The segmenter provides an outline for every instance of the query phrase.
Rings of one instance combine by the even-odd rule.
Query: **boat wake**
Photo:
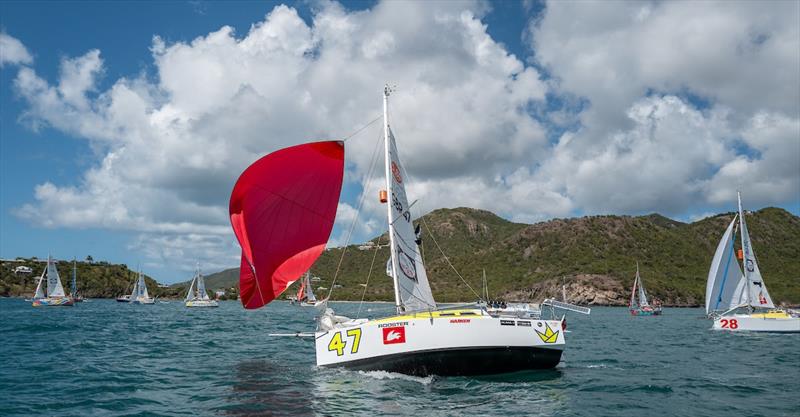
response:
[[[433,383],[436,377],[434,376],[420,377],[391,372],[383,371],[357,371],[359,374],[380,380],[404,380],[419,383],[423,385],[429,385]]]

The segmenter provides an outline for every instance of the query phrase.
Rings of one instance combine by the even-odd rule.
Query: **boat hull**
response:
[[[445,311],[393,317],[370,321],[315,334],[316,342],[317,365],[324,367],[342,367],[354,370],[379,370],[419,376],[436,375],[479,375],[511,372],[524,370],[553,368],[559,363],[565,344],[562,322],[558,320],[541,320],[491,316],[479,310],[464,310],[455,312]]]
[[[401,353],[345,362],[341,364],[327,366],[332,367],[338,366],[355,371],[380,371],[393,372],[416,376],[438,375],[443,376],[461,376],[499,374],[526,370],[549,369],[554,368],[560,361],[562,351],[558,350],[532,347],[480,347],[478,348],[457,348]]]
[[[659,316],[662,314],[662,310],[658,309],[651,310],[631,309],[629,310],[630,314],[634,316]]]
[[[212,300],[193,300],[189,301],[185,302],[186,307],[202,308],[203,307],[218,307],[218,303],[216,301]]]
[[[74,302],[71,298],[67,297],[61,298],[50,298],[34,299],[32,302],[32,306],[36,307],[55,306],[73,306]]]
[[[800,333],[800,317],[794,317],[790,316],[782,317],[770,317],[769,314],[749,315],[738,315],[722,316],[715,319],[713,325],[712,330],[718,330],[736,332],[748,331],[753,332],[797,333]]]

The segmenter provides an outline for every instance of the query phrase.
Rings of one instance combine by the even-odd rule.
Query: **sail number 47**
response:
[[[347,343],[342,334],[343,332],[335,332],[328,345],[328,351],[336,351],[337,356],[343,356]],[[361,336],[361,328],[346,330],[346,336],[352,339],[352,343],[350,353],[354,354],[358,352]]]

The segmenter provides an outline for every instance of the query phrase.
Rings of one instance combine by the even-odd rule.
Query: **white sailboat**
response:
[[[661,315],[662,311],[661,304],[657,302],[651,305],[648,299],[646,291],[641,277],[639,273],[639,266],[637,261],[636,268],[636,273],[631,292],[631,296],[629,304],[629,310],[632,316],[648,316]]]
[[[52,258],[48,255],[47,265],[39,279],[32,302],[32,306],[36,307],[43,306],[73,306],[73,298],[66,296],[56,265]],[[43,285],[46,281],[46,293]]]
[[[477,305],[466,308],[443,309],[438,307],[432,295],[423,259],[417,242],[405,188],[406,176],[399,159],[395,139],[388,121],[388,100],[391,91],[386,87],[383,98],[386,190],[381,192],[381,201],[386,202],[391,253],[389,272],[393,281],[397,315],[378,319],[352,319],[336,315],[329,307],[319,319],[315,337],[316,363],[322,367],[342,367],[354,370],[379,370],[416,375],[468,375],[489,374],[556,367],[566,344],[561,319],[521,318],[514,314],[492,313]],[[265,179],[259,184],[257,178],[266,178],[273,170],[288,178],[287,169],[301,169],[309,184],[314,178],[309,166],[297,167],[302,158],[336,159],[339,165],[331,164],[330,171],[343,170],[343,142],[318,142],[277,151],[256,162],[243,173],[234,188],[231,200],[231,223],[243,249],[240,283],[243,304],[247,308],[257,308],[269,302],[299,276],[301,266],[308,268],[323,250],[333,223],[329,213],[335,214],[342,174],[338,171],[338,182],[325,189],[320,185],[302,194],[293,188],[294,183]],[[272,223],[291,224],[295,218],[319,219],[320,229],[325,232],[316,236],[313,242],[304,234],[289,234],[279,243],[273,243]],[[302,211],[309,201],[323,200],[317,194],[331,195],[335,191],[334,199],[317,206],[313,212]],[[279,250],[286,250],[286,259],[279,268],[270,269]],[[276,206],[272,211],[280,214],[280,218],[270,220],[264,215],[254,214]],[[291,195],[297,200],[286,202],[273,198],[279,191],[281,197]],[[298,265],[293,277],[285,265]],[[296,249],[288,250],[287,245],[299,240]],[[274,250],[263,247],[267,244],[276,245]],[[290,160],[289,155],[298,155],[298,160]]]
[[[313,291],[311,280],[311,275],[308,271],[304,276],[299,289],[296,295],[296,300],[300,306],[311,306],[316,307],[322,305],[326,300],[317,300],[315,295]]]
[[[132,304],[155,304],[155,299],[150,297],[147,289],[144,277],[140,271],[139,271],[137,280],[134,284],[133,290],[128,301]]]
[[[210,298],[207,293],[203,276],[198,266],[196,273],[191,281],[190,286],[185,299],[185,303],[186,307],[218,307],[218,302]]]
[[[800,316],[794,312],[776,309],[761,275],[749,235],[741,202],[741,196],[738,192],[738,213],[730,223],[718,245],[708,274],[705,306],[707,315],[714,320],[713,329],[733,331],[791,332],[800,332]],[[737,227],[741,237],[741,249],[738,256],[734,256]],[[740,260],[745,269],[739,265]]]

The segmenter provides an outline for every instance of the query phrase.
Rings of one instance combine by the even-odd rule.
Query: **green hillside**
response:
[[[706,278],[713,252],[734,213],[725,213],[688,224],[678,222],[657,214],[636,217],[626,216],[595,216],[567,219],[557,219],[532,225],[512,223],[486,211],[464,208],[435,210],[417,221],[422,222],[423,251],[434,296],[438,302],[468,301],[476,298],[449,265],[442,251],[474,290],[480,292],[481,273],[485,268],[491,296],[520,300],[540,300],[544,296],[556,296],[563,282],[571,295],[578,294],[574,302],[622,304],[627,299],[637,260],[649,293],[672,305],[699,305],[703,303]],[[800,218],[778,208],[767,208],[747,215],[747,221],[764,278],[775,301],[800,305]],[[343,286],[332,292],[332,299],[357,300],[393,300],[392,280],[384,273],[389,254],[387,248],[361,250],[355,245],[348,247],[336,284]],[[313,286],[319,298],[326,296],[344,248],[334,248],[326,251],[312,267],[312,273],[323,278]],[[239,269],[231,269],[208,277],[235,283]],[[385,234],[371,242],[386,245]],[[370,279],[364,295],[364,285]],[[600,292],[607,295],[595,297]]]
[[[131,291],[132,284],[137,276],[135,272],[128,269],[126,265],[114,264],[103,262],[76,262],[77,286],[78,292],[88,298],[113,298]],[[0,296],[24,296],[29,297],[33,295],[39,278],[46,266],[46,261],[34,258],[18,258],[13,261],[0,261]],[[69,292],[73,268],[72,261],[58,261],[57,266],[65,290]],[[145,279],[149,293],[153,296],[165,296],[165,288],[160,288],[155,280],[145,275]],[[12,271],[18,266],[28,266],[34,271],[29,274],[16,274]]]
[[[703,303],[707,272],[716,246],[734,213],[724,213],[689,224],[678,222],[657,214],[641,216],[595,216],[552,220],[531,225],[509,222],[487,211],[464,208],[435,210],[416,221],[422,225],[422,248],[433,293],[438,302],[470,301],[477,298],[450,266],[448,259],[473,289],[480,293],[482,269],[486,271],[491,298],[539,301],[544,297],[560,295],[561,284],[566,285],[570,301],[589,304],[622,304],[626,302],[637,262],[649,293],[670,305],[699,305]],[[800,305],[800,218],[778,208],[766,208],[747,215],[747,222],[764,279],[775,302]],[[372,240],[373,248],[360,249],[358,244],[347,248],[332,296],[336,300],[394,300],[392,282],[384,271],[389,254],[385,235]],[[113,297],[126,291],[135,275],[123,265],[80,262],[78,266],[79,288],[88,297]],[[34,267],[34,273],[25,277],[11,272],[20,263],[5,261],[0,269],[0,295],[31,295],[44,263],[28,260],[25,265]],[[325,251],[311,269],[312,274],[323,279],[313,284],[318,298],[325,297],[332,285],[332,280],[345,248],[333,248]],[[208,290],[226,289],[229,296],[236,296],[231,287],[238,287],[238,267],[205,276]],[[183,297],[188,281],[161,288],[148,277],[148,286],[154,294],[163,297]],[[62,277],[68,278],[72,266],[60,263]]]

